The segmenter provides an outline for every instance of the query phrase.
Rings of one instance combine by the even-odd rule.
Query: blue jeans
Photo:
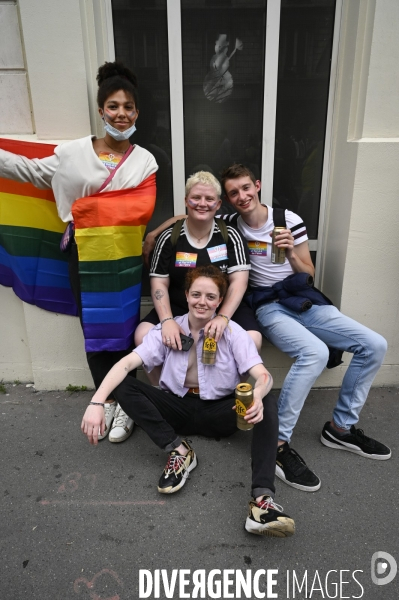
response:
[[[279,439],[289,442],[305,400],[312,386],[327,364],[329,353],[327,345],[354,354],[344,376],[337,403],[333,412],[333,420],[337,426],[349,430],[352,425],[356,424],[374,378],[382,363],[387,349],[387,342],[382,336],[344,315],[335,306],[314,306],[306,312],[298,313],[286,308],[276,301],[264,305],[257,309],[256,316],[264,336],[279,349],[296,359],[285,378],[279,399]]]

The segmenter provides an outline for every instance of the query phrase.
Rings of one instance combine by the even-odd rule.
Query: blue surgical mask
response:
[[[128,129],[124,131],[120,131],[108,123],[103,117],[105,131],[114,139],[117,141],[121,141],[128,140],[133,134],[136,130],[135,123]]]

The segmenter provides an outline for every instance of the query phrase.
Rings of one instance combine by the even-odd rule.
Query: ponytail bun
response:
[[[139,109],[138,86],[137,76],[127,67],[118,61],[113,62],[105,62],[99,69],[97,75],[98,88],[97,101],[99,107],[103,109],[106,99],[112,94],[122,89],[127,94],[132,96],[134,100],[136,108]]]
[[[98,71],[97,78],[98,86],[100,87],[104,81],[110,78],[115,77],[123,77],[130,81],[134,87],[138,87],[137,77],[130,69],[124,66],[121,62],[116,61],[114,62],[106,62],[100,67]]]

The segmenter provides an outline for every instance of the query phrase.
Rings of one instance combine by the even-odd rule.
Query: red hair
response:
[[[193,284],[197,278],[201,277],[205,277],[210,279],[214,282],[218,289],[221,297],[225,296],[228,286],[228,281],[226,275],[218,268],[213,265],[206,265],[193,269],[188,270],[185,279],[185,291],[188,292]]]

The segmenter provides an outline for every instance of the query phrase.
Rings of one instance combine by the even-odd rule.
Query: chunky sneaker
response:
[[[114,419],[112,425],[109,435],[109,441],[115,443],[124,441],[132,434],[134,426],[134,422],[123,410],[121,406],[118,404],[114,415]]]
[[[249,514],[246,520],[245,529],[249,532],[255,534],[276,537],[288,537],[293,535],[295,531],[295,525],[294,520],[284,513],[282,507],[274,502],[274,500],[269,496],[264,495],[258,503],[255,499],[249,502]]]
[[[324,445],[335,449],[349,451],[368,458],[378,460],[388,460],[391,456],[391,450],[383,444],[365,435],[362,429],[356,429],[353,424],[347,433],[340,433],[332,427],[330,422],[326,422],[322,431],[320,440]]]
[[[106,403],[104,404],[105,426],[104,434],[102,436],[99,432],[98,439],[99,440],[101,440],[105,438],[108,434],[113,420],[117,405],[115,401],[111,403]]]
[[[316,474],[308,468],[305,462],[297,452],[289,446],[288,442],[283,442],[285,443],[278,447],[276,462],[276,475],[282,480],[289,485],[300,490],[310,492],[315,492],[320,488],[321,484],[320,480]]]
[[[194,469],[198,464],[195,452],[190,446],[187,441],[183,440],[182,444],[189,449],[187,456],[183,456],[174,451],[170,452],[168,460],[158,485],[158,490],[160,493],[169,494],[174,493],[184,486],[188,477],[190,471]]]

